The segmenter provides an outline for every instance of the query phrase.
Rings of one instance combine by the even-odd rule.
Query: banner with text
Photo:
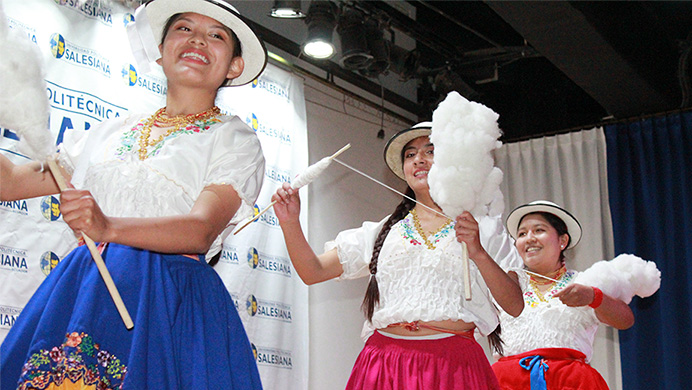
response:
[[[115,2],[63,0],[23,0],[3,3],[4,9],[11,32],[34,43],[41,53],[50,105],[49,130],[58,145],[67,131],[88,131],[102,121],[122,116],[128,111],[151,112],[165,105],[166,80],[160,68],[146,74],[138,72],[129,47],[125,27],[134,20],[134,11]],[[277,219],[271,209],[237,235],[231,235],[224,243],[221,259],[215,267],[231,295],[249,336],[265,388],[306,389],[308,379],[308,322],[307,289],[291,266]],[[256,213],[267,206],[274,191],[285,181],[290,181],[308,165],[306,116],[302,80],[270,64],[259,78],[246,86],[221,89],[216,102],[222,111],[239,117],[255,130],[261,142],[266,161],[265,181],[255,208]],[[58,195],[0,203],[0,341],[5,337],[36,288],[77,243],[75,236],[61,219]],[[10,129],[0,128],[0,152],[18,164],[27,163],[28,159],[17,151],[17,134]],[[307,222],[305,208],[301,217],[305,227]]]

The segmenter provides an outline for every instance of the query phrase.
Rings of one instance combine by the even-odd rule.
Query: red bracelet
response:
[[[589,306],[595,309],[599,307],[602,303],[603,299],[603,293],[600,289],[596,287],[592,287],[594,292],[594,297],[593,301],[589,304]]]

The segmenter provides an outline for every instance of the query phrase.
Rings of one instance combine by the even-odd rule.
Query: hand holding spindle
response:
[[[296,190],[310,183],[326,169],[336,157],[351,147],[349,143],[332,155],[324,158],[306,168],[293,182],[291,186],[294,190]],[[262,215],[270,209],[277,201],[272,201],[269,205],[262,210],[251,219],[235,230],[233,234],[237,234],[251,223],[258,219]]]

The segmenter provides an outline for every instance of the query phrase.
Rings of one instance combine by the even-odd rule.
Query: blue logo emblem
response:
[[[123,77],[127,82],[129,86],[135,86],[137,82],[138,77],[137,72],[134,66],[132,65],[127,65],[123,67],[122,71],[122,75]]]
[[[247,261],[249,266],[253,269],[257,268],[259,261],[259,257],[257,249],[253,247],[250,247],[247,254]]]
[[[252,129],[256,132],[259,128],[259,123],[256,115],[254,113],[252,114],[251,125]]]
[[[249,295],[246,301],[246,309],[249,315],[254,316],[257,314],[258,304],[256,299],[254,295]]]
[[[49,251],[45,253],[41,256],[40,265],[42,271],[47,277],[53,269],[57,266],[61,259],[54,253]]]
[[[133,15],[129,13],[125,13],[123,17],[123,22],[125,27],[126,26],[131,23],[135,21],[135,19]]]
[[[51,52],[54,57],[59,59],[64,55],[65,51],[65,41],[63,37],[58,33],[53,33],[50,39],[50,44]]]
[[[55,221],[59,219],[61,215],[60,210],[60,204],[57,198],[53,196],[47,196],[42,199],[40,204],[41,212],[45,219],[49,221]]]

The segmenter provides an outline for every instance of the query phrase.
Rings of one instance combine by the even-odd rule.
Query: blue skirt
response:
[[[13,389],[79,388],[98,389],[261,389],[260,379],[251,346],[230,295],[216,272],[204,262],[179,255],[167,255],[110,243],[102,255],[134,323],[132,331],[126,329],[87,248],[79,247],[61,261],[41,285],[19,316],[0,348],[0,390]]]

